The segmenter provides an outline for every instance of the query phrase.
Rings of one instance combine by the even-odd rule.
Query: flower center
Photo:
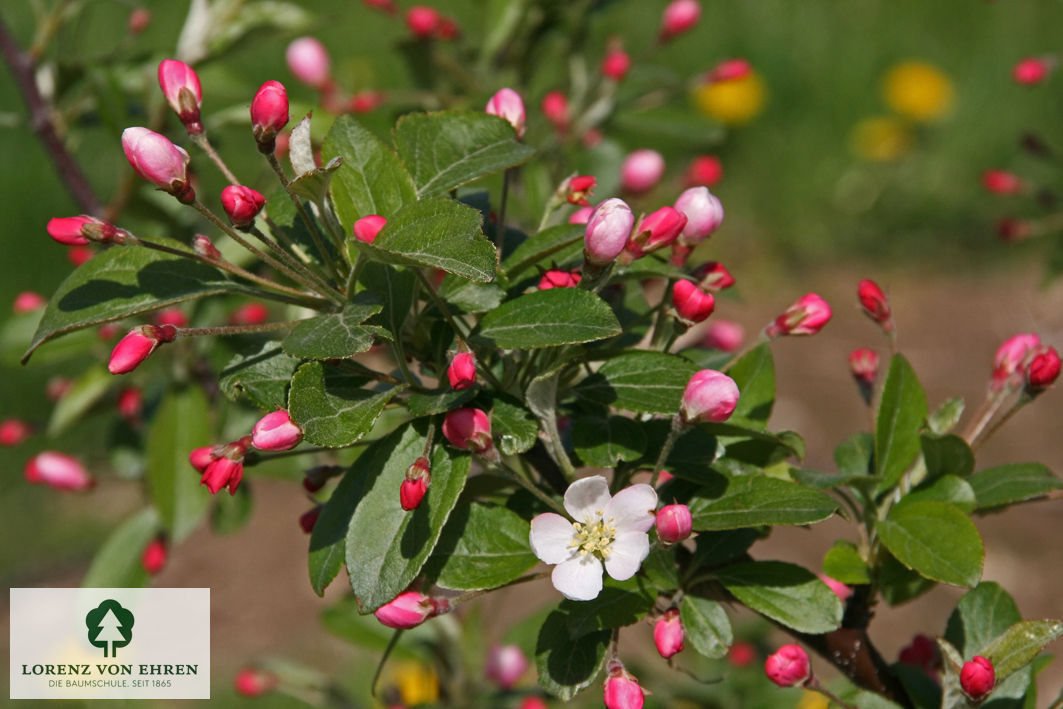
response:
[[[593,554],[604,560],[608,556],[610,546],[616,535],[616,528],[611,524],[612,518],[607,521],[601,517],[601,512],[597,510],[596,517],[587,516],[583,523],[575,522],[573,524],[575,535],[568,548],[578,549],[581,555]]]

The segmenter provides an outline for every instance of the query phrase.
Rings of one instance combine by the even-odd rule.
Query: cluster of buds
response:
[[[423,456],[418,458],[407,468],[404,479],[400,487],[400,504],[403,510],[411,511],[417,508],[428,491],[431,480],[431,465],[429,460]]]
[[[124,374],[134,370],[156,350],[159,345],[171,342],[177,337],[177,328],[172,325],[145,325],[131,329],[116,345],[112,351],[108,364],[108,370],[113,374]]]
[[[1033,333],[1022,333],[1008,338],[998,349],[995,355],[989,389],[993,394],[1017,389],[1022,386],[1026,395],[1032,397],[1038,395],[1054,383],[1060,374],[1060,356],[1055,348],[1041,343],[1040,337]]]
[[[451,603],[443,598],[432,598],[415,591],[407,591],[400,594],[394,599],[376,610],[374,614],[378,621],[386,626],[397,629],[408,629],[418,626],[426,620],[449,611]]]

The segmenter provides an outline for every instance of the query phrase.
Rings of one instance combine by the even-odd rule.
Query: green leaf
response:
[[[621,416],[607,417],[584,417],[576,419],[572,425],[572,440],[575,451],[586,464],[604,468],[612,468],[620,461],[633,461],[639,459],[646,450],[646,437],[640,422]]]
[[[473,502],[456,506],[444,528],[432,557],[425,566],[424,574],[439,585],[454,590],[480,590],[497,588],[511,582],[536,565],[537,561],[529,546],[529,523],[505,507]]]
[[[499,349],[528,349],[587,342],[608,338],[620,333],[620,327],[612,310],[601,298],[585,290],[574,288],[556,288],[530,293],[505,302],[496,309],[486,314],[481,322],[480,338],[490,341]]]
[[[732,529],[762,525],[807,524],[821,521],[830,517],[837,508],[837,504],[829,495],[783,480],[761,476],[743,476],[730,479],[722,496],[712,499],[695,495],[689,504],[693,519],[694,529],[698,531]]]
[[[362,476],[372,472],[364,469],[362,461],[368,456],[376,454],[377,443],[367,448],[344,475],[323,507],[310,536],[308,564],[311,585],[317,595],[323,596],[325,588],[330,584],[342,567],[346,557],[345,542],[350,520],[362,496]]]
[[[953,505],[935,501],[915,501],[910,503],[902,502],[891,509],[886,519],[879,522],[878,529],[880,538],[889,551],[903,564],[929,579],[954,585],[972,587],[977,584],[981,575],[984,552],[982,541],[977,529],[964,512]]]
[[[368,215],[379,215],[389,219],[405,205],[416,201],[416,192],[411,177],[395,153],[351,116],[340,116],[333,124],[322,145],[322,158],[328,162],[339,155],[343,160],[332,181],[332,191],[337,213],[343,226],[349,231],[358,218]]]
[[[220,387],[229,398],[236,401],[241,393],[246,396],[261,409],[274,410],[287,407],[289,385],[295,371],[299,364],[299,360],[284,353],[279,342],[267,342],[257,350],[238,355],[228,363],[219,378]]]
[[[446,412],[459,407],[464,403],[475,396],[477,389],[472,387],[457,391],[448,388],[426,393],[411,392],[407,400],[407,406],[411,416],[415,418]]]
[[[836,448],[834,454],[835,463],[844,479],[852,479],[871,475],[873,470],[874,438],[868,433],[858,433],[853,435]]]
[[[889,605],[894,606],[900,605],[918,597],[936,586],[935,582],[923,577],[916,572],[906,567],[891,554],[885,553],[880,563],[877,581],[883,597]]]
[[[1056,620],[1025,620],[1014,624],[987,647],[984,656],[993,663],[998,683],[1030,663],[1046,645],[1063,636],[1063,622]]]
[[[189,387],[182,390],[170,392],[163,400],[152,422],[146,438],[145,465],[150,497],[162,523],[173,541],[178,544],[199,525],[206,513],[211,498],[200,484],[198,472],[189,464],[188,455],[191,450],[211,443],[212,437],[209,425],[209,408],[205,396],[198,387]]]
[[[410,513],[401,509],[398,492],[407,468],[423,451],[426,437],[413,426],[406,426],[375,443],[360,456],[348,474],[356,476],[353,494],[358,498],[346,535],[346,565],[351,584],[363,613],[371,612],[390,601],[407,588],[417,575],[434,548],[442,530],[463,488],[470,469],[471,458],[466,454],[455,452],[438,445],[431,456],[432,483],[420,506]]]
[[[445,301],[464,313],[482,313],[492,310],[500,305],[505,296],[505,291],[496,283],[480,283],[464,279],[447,273],[440,287],[439,294]]]
[[[90,409],[104,397],[115,378],[103,365],[91,367],[81,375],[56,403],[47,427],[47,435],[57,436],[79,421]]]
[[[400,118],[396,126],[394,137],[398,153],[412,174],[420,198],[439,195],[481,177],[521,164],[535,153],[533,149],[518,142],[513,127],[504,119],[481,112],[445,111],[432,113],[411,113]]]
[[[592,683],[604,665],[606,649],[610,641],[611,632],[606,630],[593,632],[576,638],[569,636],[569,615],[561,610],[550,613],[541,627],[536,645],[536,664],[540,686],[548,692],[566,702]]]
[[[1063,481],[1056,477],[1049,468],[1039,463],[1019,463],[999,466],[976,472],[967,479],[974,492],[979,510],[985,510],[1040,498],[1055,490],[1063,489]]]
[[[981,582],[961,598],[948,620],[944,637],[965,657],[972,657],[979,654],[984,655],[986,649],[992,641],[1022,619],[1017,606],[1005,589],[995,582]]]
[[[508,277],[512,280],[528,269],[537,265],[545,267],[552,262],[564,263],[569,257],[581,253],[586,227],[581,224],[565,224],[546,229],[522,242],[503,262],[502,266]]]
[[[719,604],[710,600],[686,594],[682,600],[680,606],[680,615],[685,636],[696,651],[705,656],[714,659],[724,658],[733,640],[732,630],[727,614]]]
[[[371,324],[383,326],[391,332],[395,339],[401,338],[402,329],[413,302],[416,279],[414,272],[375,262],[369,262],[364,264],[360,279],[367,292],[380,300],[383,304],[383,311],[370,320]]]
[[[495,248],[481,232],[482,215],[476,210],[446,198],[433,198],[412,203],[403,208],[390,219],[371,244],[358,242],[358,248],[379,261],[393,265],[437,268],[474,281],[489,282],[495,278]]]
[[[153,508],[148,507],[141,510],[115,528],[99,550],[82,580],[81,586],[87,588],[129,588],[145,586],[150,577],[140,564],[144,548],[155,538],[159,531],[158,515]]]
[[[729,421],[738,424],[745,423],[762,427],[766,425],[771,415],[775,397],[775,377],[773,357],[769,345],[765,343],[760,345],[740,358],[727,372],[738,386],[740,393],[739,400]]]
[[[744,555],[749,548],[759,537],[757,530],[750,528],[699,533],[696,537],[696,545],[694,557],[691,563],[693,568],[712,568],[734,560]]]
[[[657,352],[635,351],[619,355],[605,362],[594,375],[589,376],[578,385],[577,392],[581,397],[594,402],[640,413],[675,414],[679,409],[683,392],[692,375],[697,371],[696,365],[678,356]],[[576,289],[553,289],[577,292],[584,292]]]
[[[563,600],[558,608],[567,613],[567,632],[572,639],[603,630],[610,630],[634,624],[643,618],[651,609],[655,600],[654,596],[640,588],[636,580],[621,582],[615,582],[610,579],[596,598],[588,601]]]
[[[643,562],[641,569],[649,580],[659,591],[670,592],[678,588],[680,584],[678,572],[676,565],[676,550],[674,546],[666,548],[660,545],[652,545],[650,553]]]
[[[363,322],[383,309],[383,305],[350,303],[339,313],[326,314],[301,321],[285,338],[282,345],[285,352],[294,357],[305,359],[344,359],[369,350],[377,336],[390,337],[387,331],[377,326],[363,326]]]
[[[500,451],[505,455],[514,455],[531,449],[538,439],[539,422],[531,412],[509,397],[496,396],[493,400],[493,406],[491,414],[492,434],[498,442]]]
[[[289,183],[289,190],[295,194],[311,201],[318,205],[324,205],[325,199],[329,192],[330,183],[335,173],[342,166],[342,158],[337,157],[330,160],[320,168],[315,168],[308,172],[299,175]]]
[[[129,317],[172,306],[196,298],[231,292],[246,292],[245,288],[226,279],[220,271],[203,263],[171,254],[130,245],[111,248],[99,253],[68,276],[49,301],[33,339],[22,360],[24,364],[38,347],[49,340],[75,330]],[[180,250],[189,250],[182,243],[156,236],[155,241]]]
[[[811,572],[799,566],[778,561],[758,561],[731,565],[716,572],[719,579],[732,595],[754,611],[802,633],[820,634],[835,630],[841,623],[843,607],[837,596]]]
[[[916,375],[903,355],[894,355],[884,386],[876,420],[875,451],[875,473],[879,477],[878,492],[882,492],[894,486],[920,451],[920,439],[919,432],[926,419],[928,410],[925,393]]]
[[[858,585],[870,583],[870,576],[867,563],[852,542],[839,540],[829,549],[824,558],[823,565],[823,573],[836,580],[849,585]]]
[[[368,379],[351,373],[338,366],[332,366],[318,362],[308,362],[300,367],[292,379],[288,405],[290,416],[303,430],[305,441],[321,446],[340,447],[354,443],[369,432],[388,401],[403,389],[402,385],[379,391],[365,389]]]
[[[924,434],[921,438],[921,446],[928,475],[930,478],[949,475],[962,477],[970,474],[974,467],[974,454],[964,439],[955,435],[949,435],[937,436]]]
[[[931,500],[953,504],[968,515],[976,509],[976,499],[975,494],[968,482],[961,478],[954,475],[944,475],[927,484],[925,483],[915,490],[904,497],[905,503],[921,500]]]
[[[958,423],[965,409],[965,402],[963,398],[957,397],[947,400],[936,409],[928,418],[928,426],[932,432],[939,435],[943,435],[950,432]]]

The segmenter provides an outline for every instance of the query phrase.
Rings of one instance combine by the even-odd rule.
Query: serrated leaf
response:
[[[141,556],[145,547],[155,538],[159,531],[159,520],[157,514],[153,508],[148,507],[141,510],[123,522],[110,534],[96,554],[81,583],[82,588],[134,588],[146,585],[150,577],[141,564]]]
[[[368,433],[390,399],[402,390],[402,385],[380,391],[365,389],[366,378],[349,373],[340,367],[316,362],[308,362],[300,367],[292,379],[288,402],[289,415],[303,430],[305,440],[316,445],[334,447],[350,445]]]
[[[162,524],[175,544],[181,542],[199,525],[206,513],[211,497],[200,484],[199,476],[188,460],[188,454],[192,449],[211,444],[212,438],[209,426],[209,410],[207,401],[200,388],[190,387],[179,391],[170,391],[163,400],[150,426],[145,443],[145,465],[149,494]]]
[[[902,502],[891,509],[886,519],[879,522],[878,529],[880,539],[899,562],[929,579],[960,586],[972,587],[977,584],[981,575],[984,552],[982,541],[977,529],[963,511],[950,504],[934,501],[915,501],[910,503]]]
[[[948,620],[944,637],[965,657],[972,657],[979,654],[984,655],[986,649],[992,641],[1022,619],[1017,606],[1012,598],[1005,589],[995,582],[981,582],[961,598]]]
[[[358,498],[346,535],[346,565],[351,584],[363,613],[372,612],[404,591],[418,574],[435,547],[442,529],[458,499],[470,469],[471,457],[438,445],[431,456],[432,482],[426,495],[416,510],[409,512],[402,510],[397,492],[405,476],[406,469],[423,451],[426,437],[413,426],[406,426],[374,444],[362,454],[351,469],[356,476],[355,493]]]
[[[336,157],[331,160],[321,167],[299,175],[289,183],[289,190],[296,195],[311,201],[318,205],[323,205],[328,194],[331,181],[335,173],[342,165],[342,158]]]
[[[115,378],[103,365],[90,368],[74,381],[72,385],[56,402],[47,426],[47,435],[56,437],[74,424],[98,402],[104,397]]]
[[[607,417],[584,417],[574,420],[572,426],[572,440],[575,451],[586,464],[603,468],[612,468],[620,461],[630,462],[639,459],[646,450],[646,437],[640,422],[621,416]]]
[[[279,342],[267,342],[257,350],[235,356],[220,374],[219,383],[222,390],[230,399],[236,400],[242,392],[260,409],[271,410],[287,407],[289,384],[296,369],[300,363],[298,359],[284,353]]]
[[[522,242],[503,262],[503,269],[511,280],[515,279],[526,270],[536,265],[544,265],[553,261],[563,263],[568,255],[580,254],[582,248],[586,226],[579,224],[565,224],[546,229]]]
[[[362,325],[368,318],[381,311],[384,306],[377,304],[350,303],[339,313],[331,313],[303,320],[293,328],[283,341],[282,346],[285,352],[294,357],[305,359],[344,359],[369,350],[377,336],[391,337],[387,331],[377,326]]]
[[[709,568],[721,565],[739,558],[744,555],[749,548],[759,537],[757,530],[750,528],[703,532],[697,534],[695,553],[691,563],[693,568]]]
[[[685,636],[696,651],[709,658],[718,659],[724,657],[733,641],[732,629],[727,614],[720,605],[714,601],[686,594],[680,604],[680,615]]]
[[[879,493],[894,486],[921,450],[919,432],[927,417],[928,409],[925,393],[915,373],[905,358],[898,354],[893,357],[883,389],[876,419],[875,452],[875,471],[880,480],[877,489]]]
[[[342,224],[349,231],[358,218],[369,215],[379,215],[389,219],[405,205],[416,201],[416,192],[411,177],[395,153],[351,116],[340,116],[334,123],[322,145],[322,158],[329,161],[338,156],[343,158],[343,163],[336,172],[331,185],[336,210]]]
[[[836,580],[849,585],[870,584],[870,576],[867,563],[852,542],[839,540],[829,549],[824,558],[823,565],[823,573]]]
[[[874,437],[870,434],[864,433],[858,433],[851,436],[834,450],[834,459],[841,475],[846,479],[851,479],[867,476],[873,474]]]
[[[1002,681],[1015,672],[1029,664],[1046,645],[1063,636],[1063,622],[1056,620],[1025,620],[1014,624],[986,648],[984,656],[993,663],[998,683]]]
[[[1039,463],[1019,463],[999,466],[976,472],[969,477],[968,481],[975,494],[979,510],[985,510],[1040,498],[1055,490],[1063,489],[1063,483],[1049,468]]]
[[[432,557],[425,566],[424,575],[439,585],[454,590],[480,590],[498,588],[518,578],[538,562],[529,545],[529,523],[505,507],[472,502],[455,508],[444,528]]]
[[[532,448],[538,439],[539,423],[533,414],[514,400],[497,396],[493,400],[493,405],[491,413],[492,433],[498,443],[500,451],[505,455],[513,455],[524,452]]]
[[[411,392],[406,403],[411,416],[415,418],[446,412],[459,407],[475,396],[477,391],[474,387],[456,391],[448,388],[425,393]]]
[[[584,379],[577,387],[578,395],[593,402],[642,413],[675,414],[679,409],[683,391],[692,375],[697,371],[696,365],[680,357],[664,353],[635,350],[607,360],[595,374]],[[555,289],[549,292],[568,290],[583,292],[575,289]]]
[[[512,126],[502,118],[481,112],[463,111],[445,111],[432,113],[414,113],[403,116],[395,127],[394,138],[398,152],[413,177],[419,198],[439,195],[479,178],[522,163],[535,154],[533,149],[518,142]]]
[[[585,290],[573,288],[556,288],[532,293],[507,301],[484,316],[478,337],[491,342],[500,349],[529,349],[594,341],[617,335],[621,330],[612,309],[599,297]]]
[[[716,572],[718,578],[732,595],[751,609],[801,633],[820,634],[836,629],[841,623],[843,607],[837,596],[811,572],[799,566],[778,561],[757,561],[731,565]]]
[[[920,437],[923,455],[927,471],[928,477],[933,478],[941,476],[965,476],[971,473],[974,467],[974,454],[964,439],[958,436],[949,434],[941,436],[928,435],[924,434]]]
[[[586,601],[563,600],[558,608],[567,614],[567,632],[572,639],[603,630],[609,630],[634,624],[646,615],[653,606],[654,596],[640,588],[637,581],[616,582],[610,579],[596,598]]]
[[[758,346],[746,354],[727,370],[727,374],[736,382],[740,392],[740,396],[730,421],[739,424],[743,422],[762,427],[766,425],[771,415],[775,397],[775,377],[773,357],[769,345],[765,343]]]
[[[695,493],[695,497],[688,503],[693,517],[694,529],[699,531],[733,529],[763,525],[807,524],[821,521],[830,517],[837,508],[837,504],[829,495],[783,480],[761,476],[744,476],[730,479],[722,495],[715,498],[702,497]]]
[[[489,311],[497,307],[505,297],[505,291],[496,283],[480,283],[464,279],[447,273],[439,290],[439,295],[448,303],[465,313],[481,313]]]
[[[921,500],[931,500],[952,504],[968,515],[976,509],[976,499],[974,491],[968,483],[963,479],[954,475],[945,475],[934,480],[928,484],[924,484],[904,497],[905,503]]]
[[[599,631],[586,634],[574,639],[570,635],[568,629],[568,614],[561,611],[554,611],[548,616],[541,626],[536,645],[536,664],[540,686],[548,692],[564,701],[570,700],[579,692],[591,684],[600,671],[605,661],[605,653],[611,637],[611,631]]]

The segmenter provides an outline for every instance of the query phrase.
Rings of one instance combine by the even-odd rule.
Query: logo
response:
[[[90,645],[104,649],[104,657],[116,657],[117,648],[124,647],[131,642],[134,623],[134,615],[115,600],[107,599],[85,616],[85,623],[88,629],[88,638]],[[107,652],[110,645],[110,653]]]

